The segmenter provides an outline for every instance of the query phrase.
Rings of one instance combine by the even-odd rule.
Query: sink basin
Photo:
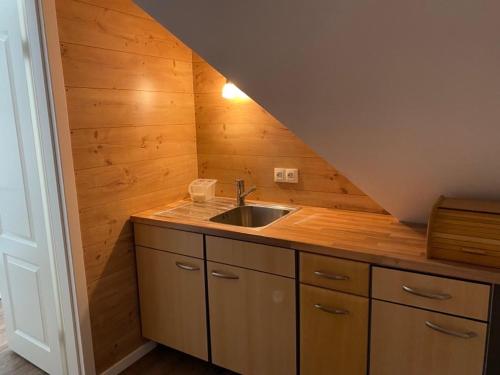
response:
[[[222,213],[210,218],[210,221],[220,223],[238,226],[255,228],[259,227],[263,227],[268,225],[296,210],[295,208],[276,206],[271,207],[250,205],[246,205],[244,206],[236,207],[228,211]]]

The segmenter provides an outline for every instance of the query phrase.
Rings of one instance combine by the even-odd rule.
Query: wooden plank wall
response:
[[[234,196],[234,179],[243,177],[248,185],[255,184],[258,189],[250,198],[287,203],[375,212],[385,212],[380,206],[361,191],[333,167],[320,157],[283,125],[252,100],[244,101],[227,100],[221,97],[221,89],[227,80],[199,56],[193,53],[193,64],[196,116],[199,177],[218,179],[217,195]],[[273,178],[273,167],[299,168],[299,184],[274,183]]]
[[[130,214],[185,197],[188,182],[197,177],[196,140],[191,51],[133,4],[131,0],[57,0],[57,11],[72,140],[89,297],[93,339],[97,370],[100,372],[112,365],[142,344],[140,329],[132,229],[129,223]]]

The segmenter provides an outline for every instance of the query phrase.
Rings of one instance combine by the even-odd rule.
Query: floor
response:
[[[0,375],[43,375],[47,374],[10,350],[8,349],[4,317],[1,299],[0,302]]]
[[[235,373],[215,366],[177,351],[161,346],[156,348],[122,373],[122,375],[141,375],[145,374],[150,375],[235,375]]]
[[[141,375],[145,374],[150,375],[236,375],[233,372],[223,369],[177,351],[161,346],[159,346],[122,373],[122,375]],[[46,375],[46,373],[39,369],[10,350],[8,349],[5,325],[1,299],[0,301],[0,375]]]

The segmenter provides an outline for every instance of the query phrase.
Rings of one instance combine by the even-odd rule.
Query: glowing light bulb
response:
[[[222,97],[226,99],[232,100],[234,99],[241,100],[245,100],[249,98],[248,96],[235,85],[232,83],[228,81],[223,87],[222,92]]]

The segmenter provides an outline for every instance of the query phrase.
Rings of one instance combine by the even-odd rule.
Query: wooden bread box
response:
[[[500,202],[492,201],[469,200],[441,197],[433,208],[429,222],[427,236],[427,257],[462,262],[485,266],[500,268]]]

